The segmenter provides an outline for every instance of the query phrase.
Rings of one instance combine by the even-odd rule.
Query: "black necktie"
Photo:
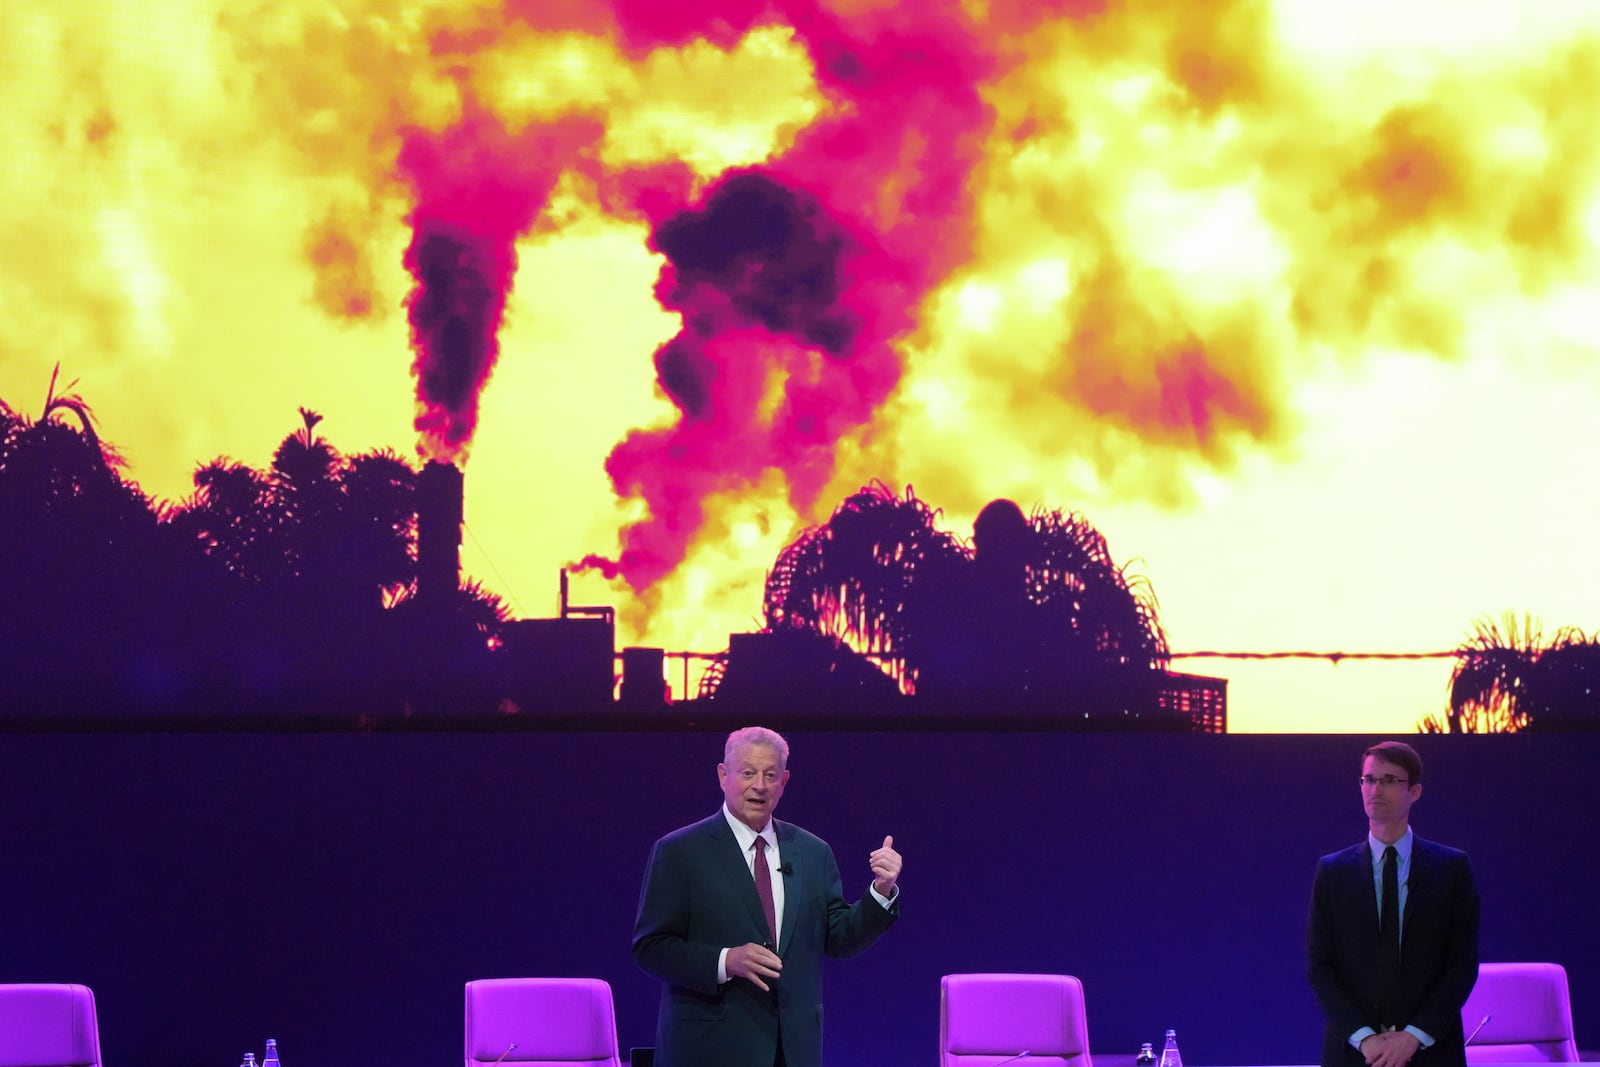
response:
[[[775,906],[771,876],[771,869],[765,857],[765,839],[758,835],[754,843],[755,852],[753,866],[753,874],[759,899],[762,906],[771,943],[776,945]]]
[[[1391,1008],[1393,998],[1398,991],[1400,960],[1400,912],[1398,882],[1398,855],[1395,847],[1391,845],[1385,848],[1382,876],[1382,892],[1380,910],[1380,972],[1382,983],[1384,1007]],[[1385,1023],[1396,1024],[1399,1020],[1385,1019]]]

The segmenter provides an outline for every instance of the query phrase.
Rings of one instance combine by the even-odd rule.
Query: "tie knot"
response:
[[[1397,861],[1398,855],[1396,847],[1393,844],[1385,847],[1384,855],[1385,863]]]
[[[754,842],[754,848],[758,856],[764,855],[766,844],[764,837],[758,834]]]

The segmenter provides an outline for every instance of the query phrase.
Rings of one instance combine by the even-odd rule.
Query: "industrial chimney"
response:
[[[423,466],[417,480],[417,602],[440,611],[453,605],[460,589],[460,548],[462,539],[464,479],[461,470],[448,462],[433,460]]]

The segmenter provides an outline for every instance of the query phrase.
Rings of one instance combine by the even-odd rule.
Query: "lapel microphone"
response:
[[[791,863],[785,862],[779,869],[779,873],[785,876],[790,876],[793,872],[793,867]]]

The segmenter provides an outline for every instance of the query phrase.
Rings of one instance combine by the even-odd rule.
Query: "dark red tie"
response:
[[[757,893],[761,903],[771,943],[776,944],[775,906],[771,878],[771,869],[765,857],[766,842],[764,838],[758,835],[754,843],[755,853],[753,867],[753,872]]]

